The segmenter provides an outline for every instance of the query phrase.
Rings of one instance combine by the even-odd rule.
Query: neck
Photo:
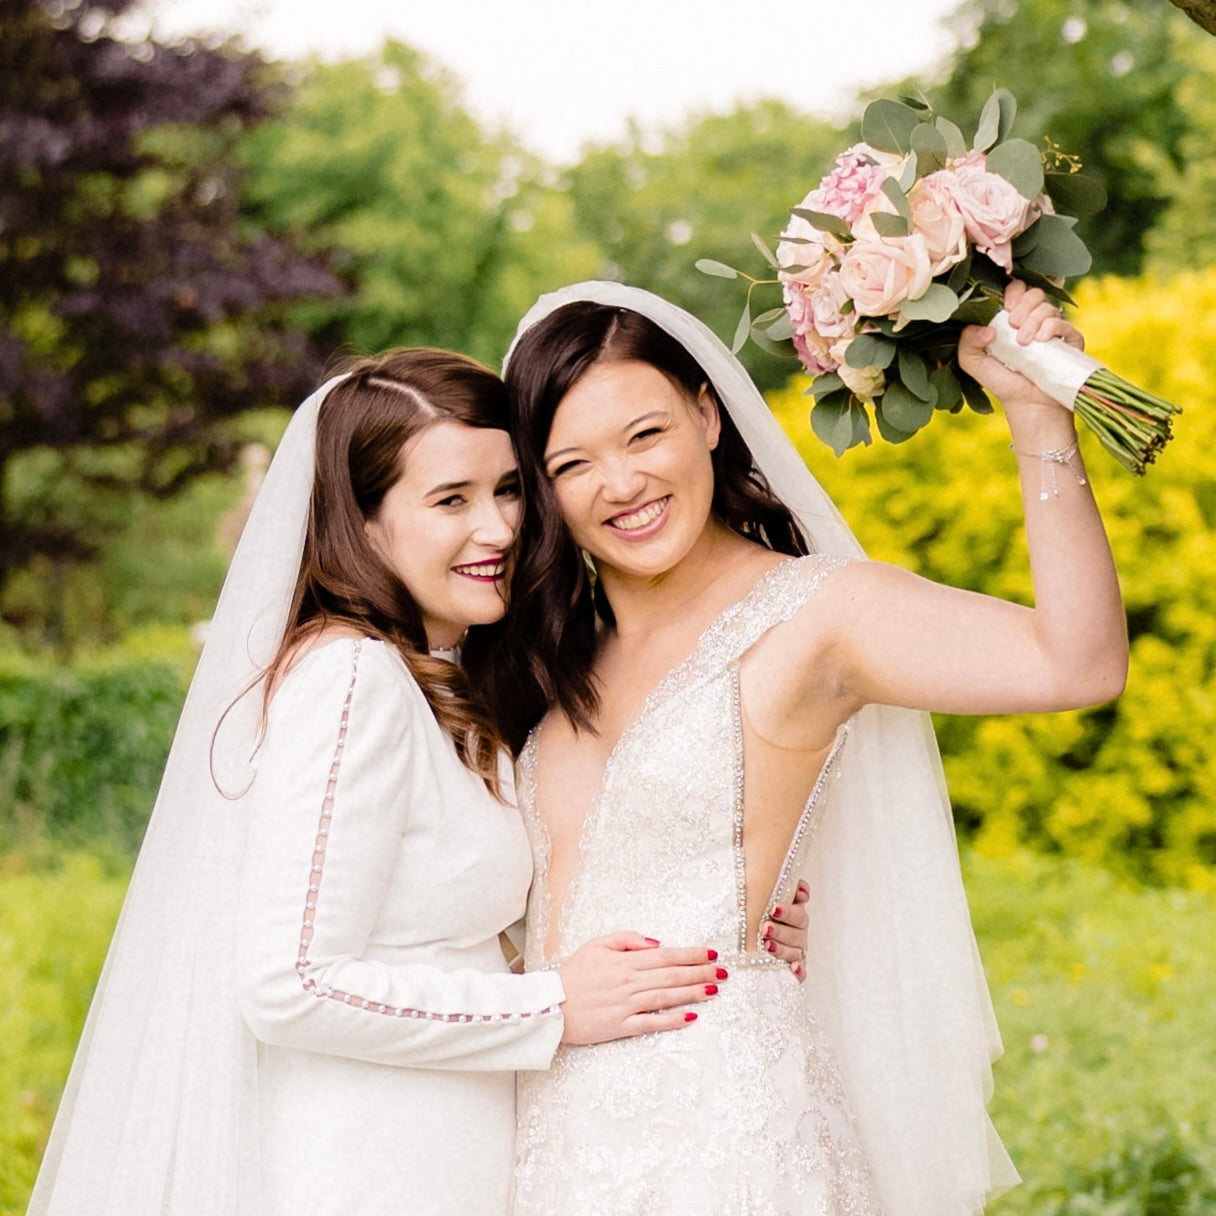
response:
[[[600,585],[610,604],[616,623],[615,630],[618,636],[624,637],[651,632],[660,626],[682,619],[684,612],[721,578],[734,569],[736,558],[754,549],[753,544],[712,518],[693,547],[675,566],[659,575],[647,576],[632,575],[606,566],[600,569]]]

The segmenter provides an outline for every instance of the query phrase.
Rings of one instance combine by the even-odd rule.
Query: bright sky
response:
[[[535,150],[558,162],[574,160],[583,141],[618,137],[632,114],[646,127],[676,124],[691,111],[728,110],[738,101],[776,95],[799,109],[828,117],[845,116],[856,91],[926,69],[940,60],[956,40],[943,21],[958,0],[813,0],[781,5],[729,0],[363,0],[147,0],[157,33],[166,36],[221,30],[239,32],[275,58],[340,57],[371,51],[390,35],[427,52],[463,80],[467,105],[484,121],[509,127]]]

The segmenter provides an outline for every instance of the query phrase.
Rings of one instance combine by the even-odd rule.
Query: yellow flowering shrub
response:
[[[1086,334],[1088,349],[1124,377],[1183,406],[1173,441],[1143,479],[1127,475],[1083,432],[1082,443],[1120,572],[1133,644],[1128,688],[1117,703],[1086,712],[984,719],[942,718],[938,724],[957,820],[983,853],[1006,853],[1019,842],[1096,861],[1154,880],[1216,888],[1216,413],[1208,405],[1216,395],[1216,269],[1162,278],[1092,280],[1078,287],[1075,320]],[[772,407],[871,555],[909,567],[933,579],[1029,603],[1031,586],[1007,431],[998,417],[942,416],[907,444],[853,449],[839,460],[809,432],[806,380],[797,376],[786,390],[771,395]]]

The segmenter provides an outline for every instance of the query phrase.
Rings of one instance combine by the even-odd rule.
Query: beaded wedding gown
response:
[[[841,559],[814,556],[779,563],[702,635],[692,654],[665,676],[614,747],[582,831],[578,868],[562,905],[555,958],[543,959],[552,913],[548,888],[549,840],[535,799],[539,731],[534,731],[519,760],[519,796],[533,845],[535,874],[529,905],[527,967],[552,967],[590,937],[637,924],[667,943],[704,943],[716,949],[730,976],[714,999],[697,1007],[698,1021],[684,1030],[583,1047],[562,1045],[549,1071],[520,1073],[514,1209],[516,1216],[593,1213],[597,1216],[744,1216],[876,1216],[879,1210],[835,1059],[790,970],[748,939],[743,842],[743,732],[739,687],[741,658],[769,629],[794,615]],[[786,899],[803,866],[849,730],[840,731],[800,817],[778,878],[774,899]]]

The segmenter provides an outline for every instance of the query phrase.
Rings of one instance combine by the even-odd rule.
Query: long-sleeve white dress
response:
[[[244,1020],[257,1038],[261,1168],[266,1216],[371,1211],[423,1214],[501,1213],[507,1210],[515,1120],[515,1070],[547,1068],[561,1036],[563,989],[555,972],[511,975],[499,946],[499,933],[523,915],[532,868],[528,841],[517,808],[497,802],[461,761],[396,651],[378,640],[341,638],[310,651],[286,677],[271,703],[254,786],[245,801],[251,820],[243,873],[237,962]]]

